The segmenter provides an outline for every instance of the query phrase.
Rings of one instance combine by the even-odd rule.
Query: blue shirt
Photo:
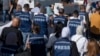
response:
[[[32,23],[30,19],[30,13],[28,12],[22,12],[22,14],[20,16],[21,23],[20,26],[20,30],[23,32],[31,32],[31,23]]]

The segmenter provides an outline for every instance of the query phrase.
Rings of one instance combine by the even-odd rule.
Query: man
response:
[[[12,8],[16,9],[16,8],[18,4],[17,5],[18,1],[19,0],[13,0],[13,4],[14,2],[13,6],[15,7]]]
[[[86,10],[85,5],[80,5],[79,17],[84,23],[85,25],[86,23],[86,19],[89,18],[85,16],[88,16],[86,12]]]
[[[40,10],[41,4],[38,2],[37,1],[35,7],[30,11],[34,13],[34,15],[37,14],[41,13],[40,12]]]
[[[29,6],[30,9],[34,8],[34,0],[18,0],[18,3],[16,3],[22,6],[22,11],[24,11],[24,8],[23,8],[25,4],[29,4],[30,8]]]
[[[96,6],[96,8],[99,8],[100,6],[100,1],[97,1]]]
[[[16,8],[16,9],[13,14],[14,17],[19,17],[22,13],[22,9],[21,5],[17,5]]]
[[[85,29],[84,34],[88,39],[89,35],[89,23],[90,25],[88,13],[86,11],[85,5],[80,5],[80,9],[79,16],[80,19],[83,23],[86,30]]]
[[[16,50],[23,45],[23,38],[21,33],[22,32],[18,30],[18,29],[20,22],[19,18],[14,18],[12,19],[12,23],[11,27],[7,27],[3,29],[0,40],[3,42],[3,45],[1,49],[2,53],[5,53],[1,55],[7,55],[8,56],[16,53],[17,52],[12,50]],[[9,49],[6,49],[7,48]]]
[[[78,50],[76,45],[75,42],[69,40],[70,31],[68,27],[64,27],[62,31],[62,32],[61,36],[62,34],[61,38],[60,38],[56,41],[55,42],[53,48],[53,56],[79,56]]]
[[[75,42],[76,42],[78,50],[78,51],[80,54],[80,56],[83,56],[84,53],[87,52],[87,46],[88,42],[87,38],[83,35],[84,31],[83,26],[78,26],[76,30],[76,34],[71,37],[71,40]]]
[[[23,41],[25,45],[26,41],[26,40],[28,36],[31,31],[31,25],[32,23],[30,17],[29,8],[29,4],[25,4],[24,6],[24,10],[26,11],[22,12],[23,13],[19,16],[21,21],[20,28],[21,31],[23,36]]]
[[[9,14],[8,13],[10,7],[9,3],[10,5],[10,0],[3,0],[3,22],[5,22],[7,17],[5,17]]]
[[[47,20],[45,14],[46,10],[43,6],[42,8],[41,6],[40,13],[34,16],[33,21],[34,24],[38,24],[40,27],[40,34],[45,35],[49,34],[47,32],[47,26],[48,28],[47,24]]]
[[[54,24],[58,24],[56,23],[61,22],[65,27],[67,24],[67,19],[64,15],[64,9],[60,8],[59,11],[59,15],[54,18]]]
[[[32,28],[32,32],[33,31],[29,36],[28,40],[27,38],[27,43],[26,47],[30,49],[31,51],[31,55],[34,56],[46,56],[46,43],[47,39],[44,35],[40,35],[40,27],[41,26],[37,25],[34,24]]]
[[[67,15],[72,16],[72,13],[76,10],[80,11],[79,10],[79,6],[76,4],[74,4],[70,3],[70,0],[64,0],[60,1],[62,2],[65,12]]]
[[[100,7],[96,9],[96,13],[93,13],[90,17],[90,25],[91,23],[90,28],[91,34],[91,38],[93,38],[97,40],[100,40]]]
[[[69,27],[71,32],[70,36],[73,36],[76,32],[76,30],[77,26],[82,25],[83,25],[82,21],[77,17],[79,17],[79,13],[76,9],[73,13],[73,17],[70,17],[69,21],[68,22],[68,27]]]

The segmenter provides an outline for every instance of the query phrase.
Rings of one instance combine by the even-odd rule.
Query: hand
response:
[[[26,46],[26,48],[30,49],[30,43],[27,43]]]

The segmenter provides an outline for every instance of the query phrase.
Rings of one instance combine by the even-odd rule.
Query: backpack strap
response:
[[[84,48],[84,46],[86,42],[86,41],[85,39],[84,44],[81,49],[82,51]],[[81,39],[82,35],[80,38],[78,38],[76,42],[77,42]],[[85,54],[83,53],[85,52],[81,53],[81,55]]]
[[[25,46],[24,50],[27,49],[27,45],[29,42],[30,34],[28,34],[28,36],[26,40]]]
[[[78,42],[81,38],[82,36],[81,36],[75,41]]]
[[[84,42],[84,45],[83,45],[81,50],[83,50],[86,42],[86,39]],[[85,55],[83,54],[87,52],[83,52],[82,55]]]

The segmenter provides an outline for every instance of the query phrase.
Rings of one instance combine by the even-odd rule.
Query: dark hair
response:
[[[41,7],[40,9],[41,13],[46,13],[46,8],[45,7]]]
[[[10,1],[10,4],[13,5],[14,5],[14,1]]]
[[[97,1],[96,4],[99,4],[100,1]]]
[[[59,13],[62,14],[64,13],[64,9],[63,8],[59,8]]]
[[[32,31],[33,29],[33,33],[34,31],[37,35],[38,34],[40,33],[40,26],[37,24],[33,24]]]
[[[58,39],[61,35],[62,29],[64,27],[63,23],[59,22],[55,25],[55,31],[56,35],[55,35]]]
[[[64,2],[69,3],[71,1],[69,0],[61,0],[61,2]]]
[[[52,7],[52,5],[49,5],[49,7]]]
[[[36,2],[35,7],[41,7],[41,4],[38,2]]]
[[[74,14],[78,16],[79,16],[79,14],[78,10],[76,10],[72,13]]]
[[[28,10],[29,8],[29,4],[25,4],[24,7],[24,8]]]
[[[80,5],[80,10],[83,9],[85,9],[85,5]]]

